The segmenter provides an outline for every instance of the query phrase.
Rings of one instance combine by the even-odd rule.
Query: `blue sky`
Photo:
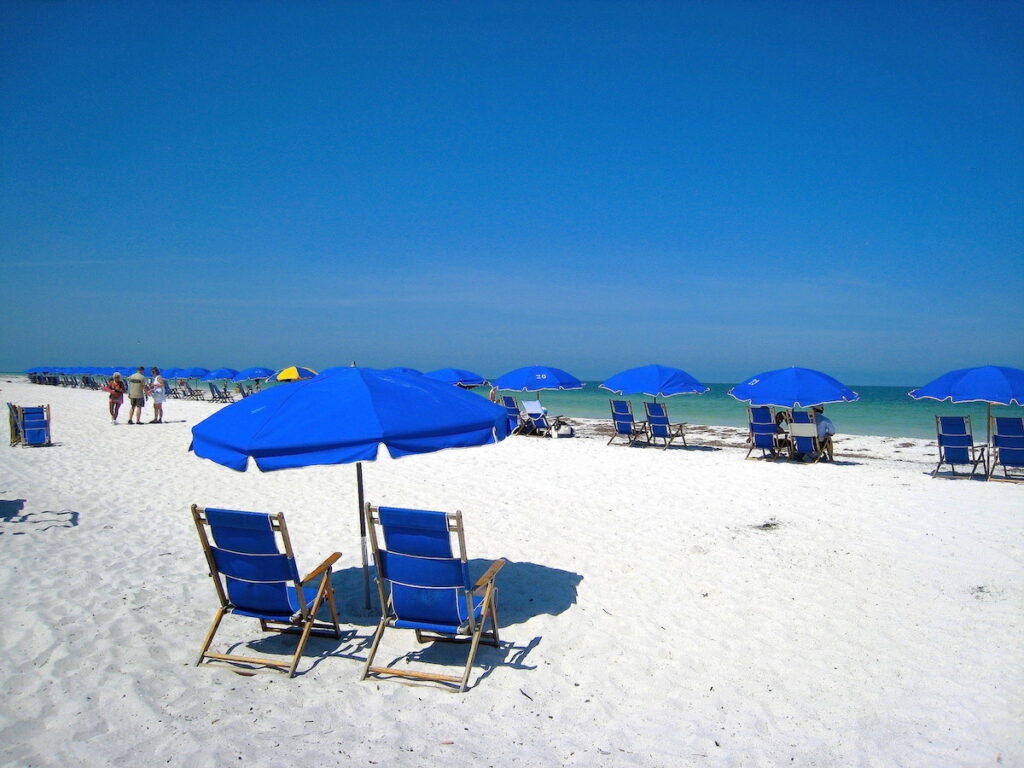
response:
[[[731,381],[788,364],[820,368],[854,384],[919,384],[949,369],[987,363],[1024,367],[1024,8],[1018,3],[687,3],[683,2],[451,3],[5,3],[0,10],[0,295],[4,307],[0,370],[35,365],[337,365],[464,367],[492,376],[525,364],[550,363],[592,380],[649,361],[680,366],[707,382]]]

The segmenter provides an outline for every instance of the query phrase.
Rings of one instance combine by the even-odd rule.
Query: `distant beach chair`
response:
[[[628,446],[633,446],[638,439],[648,440],[647,425],[645,421],[637,422],[634,417],[630,401],[609,399],[613,424],[613,433],[607,444],[611,445],[617,438],[622,438]]]
[[[205,393],[198,389],[193,389],[190,385],[187,380],[180,380],[179,384],[180,390],[186,399],[205,401]]]
[[[30,407],[22,407],[8,403],[10,430],[10,444],[35,447],[47,446],[51,445],[50,416],[50,405],[45,405]]]
[[[211,394],[211,398],[214,402],[233,403],[235,400],[233,396],[228,389],[221,390],[217,385],[210,381],[208,384]]]
[[[1024,482],[1024,446],[1024,417],[992,417],[991,428],[992,443],[990,461],[988,472],[989,479],[1014,482]],[[1003,467],[1003,477],[994,477],[996,465]],[[1014,470],[1015,474],[1011,475],[1008,470]]]
[[[525,424],[519,405],[514,396],[504,395],[501,399],[507,415],[509,434],[514,434],[522,430]]]
[[[262,665],[285,669],[293,676],[309,636],[314,635],[340,639],[341,635],[331,580],[331,569],[341,553],[333,553],[305,577],[300,579],[285,521],[284,515],[202,508],[192,504],[193,516],[221,605],[206,636],[196,665],[207,659],[220,660],[253,666]],[[208,650],[224,616],[228,613],[258,619],[263,631],[299,635],[298,645],[292,658],[286,662],[268,658],[213,653]],[[329,609],[331,622],[317,621],[316,615],[325,602]]]
[[[382,617],[375,632],[364,670],[363,679],[372,674],[434,681],[458,686],[459,693],[465,691],[480,640],[499,647],[495,579],[506,560],[495,560],[475,583],[470,580],[461,512],[450,513],[371,506],[367,503],[365,513],[376,570]],[[435,641],[469,642],[468,658],[461,677],[391,668],[373,667],[373,661],[385,630],[390,627],[413,630],[419,643]],[[457,555],[452,545],[453,535],[458,545]],[[383,549],[378,536],[378,526],[383,536]],[[491,631],[484,631],[489,621]]]
[[[789,438],[792,454],[797,455],[812,456],[814,464],[823,459],[830,459],[831,453],[831,436],[819,437],[816,414],[814,412],[794,410],[789,427]]]
[[[563,417],[550,417],[539,400],[523,400],[522,404],[525,415],[525,426],[523,431],[529,434],[545,437],[552,437],[565,423]]]
[[[663,441],[663,451],[676,439],[681,439],[684,446],[687,446],[685,435],[686,423],[671,423],[665,403],[654,401],[645,401],[644,405],[651,442],[658,439]]]
[[[988,475],[986,446],[975,446],[970,416],[935,416],[936,424],[939,461],[935,469],[931,473],[933,477],[939,477],[938,473],[943,464],[948,464],[953,474],[942,476],[952,478],[973,477],[977,470],[978,465],[982,463],[984,474]],[[956,467],[971,464],[970,474],[957,472]]]
[[[784,435],[779,434],[773,409],[768,406],[750,406],[748,410],[749,439],[750,447],[745,457],[750,459],[750,455],[755,449],[760,449],[762,453],[761,458],[777,458],[787,445]]]

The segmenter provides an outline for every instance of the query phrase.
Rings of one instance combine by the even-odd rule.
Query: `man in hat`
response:
[[[824,407],[820,405],[812,407],[812,411],[814,412],[818,438],[823,451],[827,454],[829,461],[833,461],[833,448],[832,437],[836,432],[834,424],[830,418],[824,415]]]

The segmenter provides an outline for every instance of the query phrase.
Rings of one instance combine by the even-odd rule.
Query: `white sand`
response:
[[[933,450],[926,441],[847,437],[839,442],[837,466],[744,461],[740,447],[665,451],[607,446],[599,439],[549,440],[515,437],[499,445],[365,464],[368,499],[374,503],[464,511],[471,558],[511,560],[498,580],[503,649],[482,647],[468,694],[390,681],[357,681],[374,618],[360,609],[354,467],[338,466],[269,473],[231,471],[187,453],[191,427],[216,406],[169,400],[165,425],[111,426],[102,393],[0,381],[4,399],[23,405],[52,404],[55,448],[0,448],[0,588],[4,597],[0,764],[20,766],[424,765],[446,761],[487,765],[677,766],[682,765],[971,766],[1024,764],[1024,549],[1024,485],[930,479]],[[217,604],[188,508],[190,503],[286,513],[303,570],[337,549],[344,553],[335,577],[344,620],[355,635],[343,642],[313,640],[294,680],[271,669],[240,677],[223,664],[194,667],[194,658]],[[417,646],[410,633],[392,631],[378,659],[389,664],[409,651],[457,672],[462,648]],[[255,621],[228,617],[216,644],[253,643],[256,649],[286,651],[290,643],[263,641]],[[733,429],[704,432],[707,442],[740,444]]]

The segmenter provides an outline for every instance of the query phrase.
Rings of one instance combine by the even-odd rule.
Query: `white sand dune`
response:
[[[848,437],[838,441],[836,466],[744,461],[737,431],[716,427],[694,436],[692,450],[609,447],[600,439],[547,440],[515,437],[497,445],[365,464],[368,500],[374,503],[464,511],[473,565],[502,556],[511,561],[498,580],[503,649],[481,648],[468,694],[390,681],[357,681],[375,618],[361,608],[354,470],[350,465],[266,473],[236,473],[188,453],[189,429],[217,406],[170,400],[164,425],[110,425],[103,393],[34,386],[18,378],[0,383],[5,401],[52,404],[55,447],[0,449],[0,588],[4,597],[0,764],[15,766],[421,765],[460,761],[483,765],[678,766],[682,765],[971,766],[1024,764],[1024,538],[1024,485],[931,479],[932,449],[927,441]],[[342,642],[313,639],[295,679],[268,669],[243,677],[224,665],[193,666],[216,601],[188,508],[191,504],[286,512],[301,567],[310,568],[333,550],[344,552],[335,579],[348,636]],[[425,663],[458,670],[462,648],[417,646],[410,633],[389,632],[378,660],[391,665],[412,651]],[[255,621],[228,617],[217,642],[286,654],[291,643],[261,635]]]

